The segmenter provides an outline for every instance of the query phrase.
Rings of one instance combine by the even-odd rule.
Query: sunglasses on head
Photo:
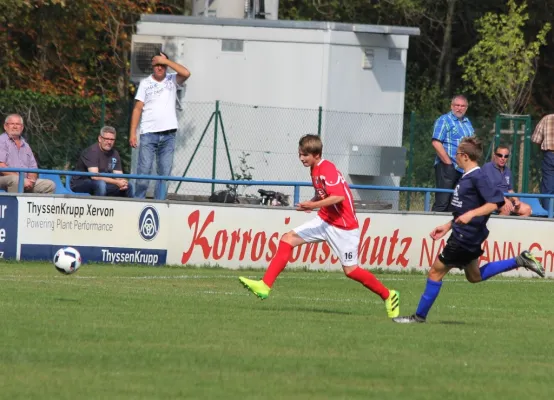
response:
[[[502,154],[498,153],[495,153],[496,156],[500,158],[505,158],[505,159],[509,158],[510,155],[509,154],[507,155]]]

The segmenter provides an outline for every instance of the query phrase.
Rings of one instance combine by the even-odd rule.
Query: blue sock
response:
[[[427,282],[425,290],[421,297],[420,301],[417,308],[416,314],[422,318],[426,318],[428,313],[439,294],[442,285],[442,281],[437,282],[427,279]]]
[[[518,266],[515,258],[505,260],[501,260],[488,263],[480,268],[480,274],[483,281],[488,279],[498,274],[514,269]]]

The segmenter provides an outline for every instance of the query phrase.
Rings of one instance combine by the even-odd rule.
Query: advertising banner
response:
[[[168,229],[162,225],[170,220],[165,215],[168,211],[168,205],[162,203],[151,205],[146,203],[121,200],[112,200],[97,198],[19,197],[19,231],[21,259],[41,260],[52,259],[59,247],[70,246],[80,250],[83,260],[112,263],[132,263],[152,265],[162,265],[166,263]]]
[[[130,263],[150,265],[217,265],[227,268],[256,267],[265,268],[275,254],[282,235],[314,217],[316,213],[298,212],[290,208],[155,202],[147,202],[93,198],[40,197],[28,196],[0,196],[0,250],[4,257],[16,257],[18,250],[21,259],[49,260],[61,246],[72,246],[79,250],[85,262]],[[428,236],[433,228],[448,221],[451,216],[419,213],[383,212],[358,213],[360,227],[359,264],[365,268],[381,268],[385,270],[427,269],[442,250],[449,235],[435,242]],[[543,262],[548,276],[554,276],[554,242],[551,238],[553,223],[550,219],[508,218],[492,217],[488,224],[491,234],[483,246],[482,263],[514,257],[526,249],[530,250]],[[290,266],[339,271],[342,265],[326,243],[315,243],[295,248],[290,259]],[[510,273],[531,276],[527,271],[520,269]]]
[[[172,222],[170,226],[168,264],[217,264],[227,268],[253,267],[266,267],[275,254],[280,237],[288,231],[314,217],[316,213],[306,213],[288,209],[272,208],[218,207],[171,204]],[[392,270],[399,270],[412,268],[425,269],[430,266],[444,247],[448,235],[435,242],[428,236],[435,226],[448,222],[451,217],[447,215],[383,212],[358,213],[361,236],[359,251],[359,264],[365,268],[380,268]],[[492,217],[488,224],[491,234],[483,246],[485,252],[481,258],[481,263],[513,257],[526,249],[531,250],[544,264],[548,275],[553,275],[554,241],[551,237],[553,221],[546,219],[500,218]],[[294,249],[289,264],[293,266],[302,266],[314,269],[341,269],[339,261],[326,243],[304,245]],[[526,271],[519,269],[512,274],[532,276]]]
[[[13,259],[17,257],[18,219],[18,202],[17,197],[0,195],[0,259],[7,259],[11,258]]]

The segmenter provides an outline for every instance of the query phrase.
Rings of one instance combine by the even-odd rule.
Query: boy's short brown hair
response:
[[[482,143],[478,138],[471,136],[473,137],[464,137],[461,142],[457,149],[459,153],[466,154],[470,160],[474,161],[478,161],[482,156],[483,150]]]
[[[299,150],[306,153],[314,155],[322,155],[323,144],[319,136],[312,134],[309,134],[302,136],[299,142]]]

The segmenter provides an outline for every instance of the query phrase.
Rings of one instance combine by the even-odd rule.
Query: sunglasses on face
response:
[[[508,159],[510,155],[508,154],[506,155],[498,153],[495,153],[495,155],[499,158],[501,158]]]

